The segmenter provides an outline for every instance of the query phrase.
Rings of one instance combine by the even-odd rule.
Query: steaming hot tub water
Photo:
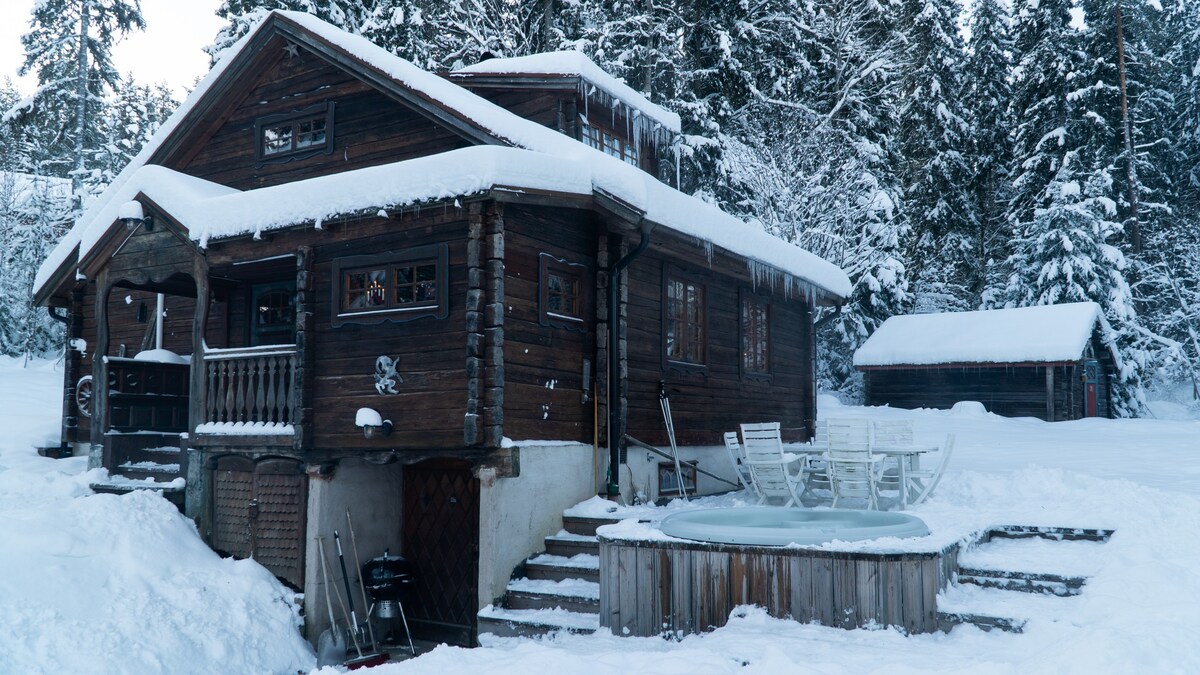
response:
[[[773,507],[748,507],[744,508],[717,508],[686,511],[670,515],[661,521],[660,530],[666,534],[677,538],[736,545],[784,546],[789,544],[816,545],[838,540],[850,542],[869,540],[885,537],[909,538],[929,535],[929,530],[919,518],[905,513],[832,509],[817,510]]]

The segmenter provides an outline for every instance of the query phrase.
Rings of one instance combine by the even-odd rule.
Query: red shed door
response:
[[[1084,392],[1085,404],[1084,417],[1097,417],[1098,385],[1099,381],[1100,367],[1098,361],[1094,360],[1086,360],[1084,363]]]

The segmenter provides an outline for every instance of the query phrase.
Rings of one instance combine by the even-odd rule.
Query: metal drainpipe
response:
[[[607,404],[608,404],[608,430],[607,437],[610,463],[608,472],[607,491],[608,496],[616,496],[620,494],[619,480],[620,434],[617,430],[623,429],[619,398],[619,327],[618,286],[620,274],[639,256],[649,247],[651,236],[654,226],[643,219],[641,230],[641,240],[636,248],[618,260],[609,271],[608,296],[608,315],[609,337]]]

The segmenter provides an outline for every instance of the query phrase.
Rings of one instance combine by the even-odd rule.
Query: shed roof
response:
[[[1080,359],[1099,322],[1106,329],[1100,305],[1092,302],[966,312],[905,315],[888,318],[855,353],[854,366],[864,369],[913,365],[1040,363],[1072,361]]]
[[[836,266],[708,204],[665,185],[639,169],[548,128],[514,114],[453,83],[428,72],[366,40],[306,14],[277,10],[229,49],[161,129],[80,218],[43,263],[34,282],[38,295],[73,255],[84,259],[113,223],[120,205],[147,189],[160,193],[165,209],[170,202],[182,213],[200,200],[239,200],[232,194],[253,195],[267,207],[281,204],[272,195],[309,188],[326,203],[322,213],[303,215],[297,210],[279,210],[254,222],[231,215],[228,220],[189,229],[189,235],[204,246],[209,240],[284,227],[354,211],[474,193],[494,185],[579,192],[583,183],[644,212],[647,219],[744,257],[757,274],[775,270],[810,284],[841,300],[852,290],[847,276]],[[352,174],[333,175],[292,185],[242,192],[220,186],[172,172],[176,177],[164,178],[166,169],[141,171],[187,116],[200,104],[258,34],[274,23],[287,29],[291,38],[316,40],[373,73],[471,124],[512,152],[489,153],[483,148],[472,148],[485,160],[477,175],[455,180],[444,163],[449,153],[389,165],[394,175],[404,167],[431,171],[417,186],[406,178],[408,189],[386,194],[388,166],[352,172],[355,178],[371,177],[375,180],[358,191],[358,202],[338,194]],[[453,171],[462,174],[463,156],[454,154]]]

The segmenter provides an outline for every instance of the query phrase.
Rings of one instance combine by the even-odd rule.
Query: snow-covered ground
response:
[[[954,432],[957,440],[950,471],[931,500],[913,509],[939,537],[997,523],[1116,528],[1110,543],[1055,546],[1010,544],[976,552],[973,565],[1015,560],[1059,572],[1091,575],[1080,596],[1061,598],[954,588],[941,599],[946,607],[992,610],[1031,619],[1021,635],[959,627],[950,633],[907,637],[889,629],[847,631],[774,619],[753,608],[740,609],[724,629],[681,640],[562,635],[543,640],[489,639],[481,650],[440,647],[416,659],[377,667],[377,673],[563,673],[608,671],[627,673],[842,673],[889,672],[1055,673],[1200,672],[1200,644],[1194,638],[1200,605],[1200,422],[1194,419],[1094,420],[1055,424],[963,411],[912,411],[843,407],[823,396],[821,415],[915,419],[918,443],[933,443]],[[25,673],[290,673],[312,669],[315,658],[296,630],[297,617],[288,592],[254,562],[223,560],[203,546],[190,524],[162,499],[141,493],[120,497],[90,494],[83,459],[51,460],[38,457],[32,448],[57,438],[60,372],[44,362],[23,370],[18,362],[0,358],[0,616],[0,672]]]
[[[92,494],[88,484],[96,475],[86,471],[86,458],[55,460],[38,457],[34,447],[58,442],[62,375],[53,363],[35,362],[26,370],[18,359],[0,359],[0,673],[293,673],[313,668],[316,658],[297,630],[299,616],[291,593],[255,562],[220,558],[203,544],[191,523],[164,499],[144,492],[118,496]]]

